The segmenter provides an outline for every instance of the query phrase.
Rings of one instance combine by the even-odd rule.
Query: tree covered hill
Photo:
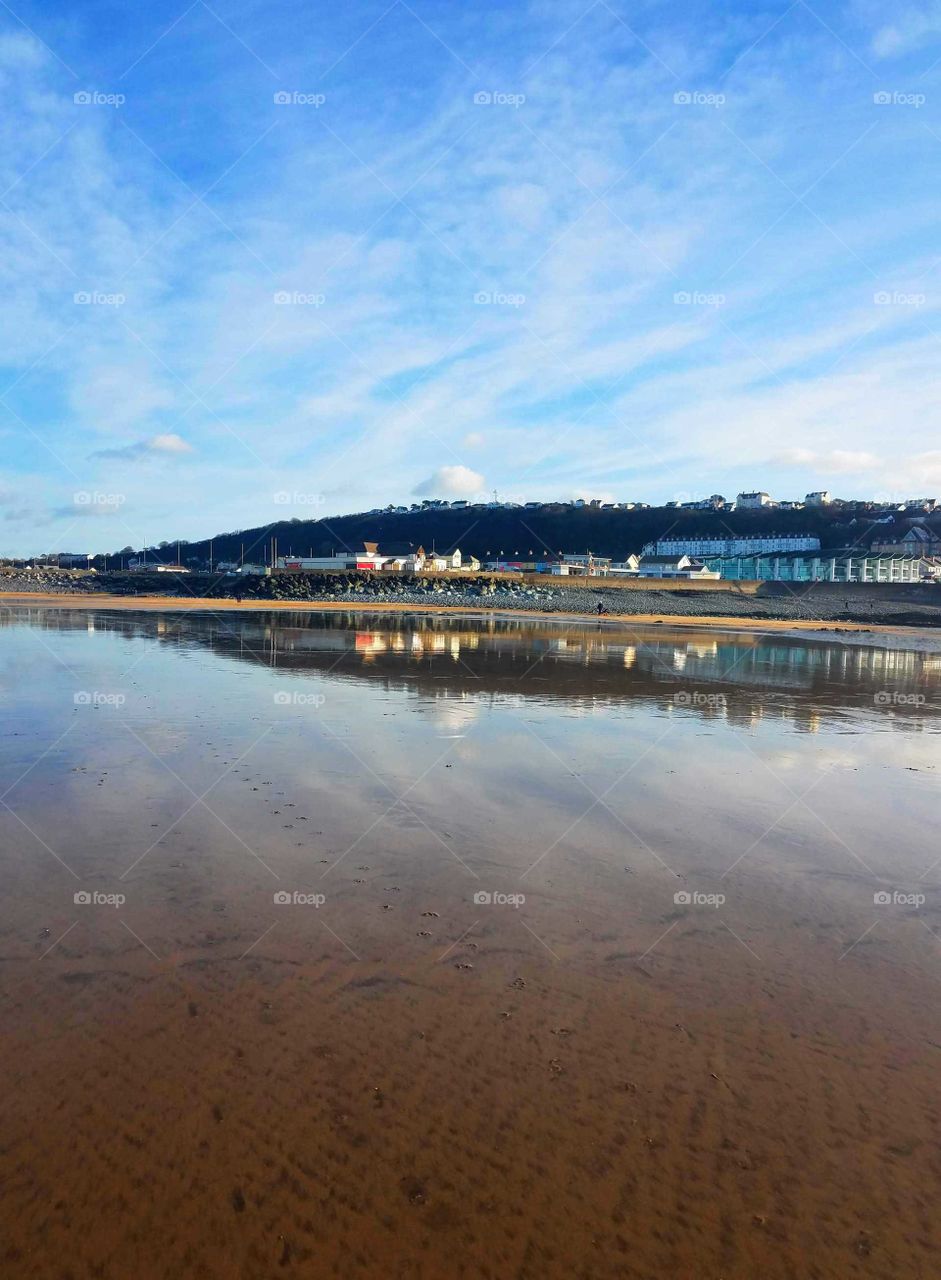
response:
[[[534,509],[510,507],[429,508],[404,512],[361,513],[317,519],[290,519],[181,544],[181,558],[187,565],[226,562],[264,563],[276,538],[278,554],[328,555],[339,550],[360,548],[365,540],[378,542],[380,549],[407,544],[445,551],[456,547],[483,560],[501,557],[531,559],[561,552],[586,552],[621,559],[631,553],[639,553],[646,542],[663,537],[810,533],[819,536],[823,548],[867,547],[874,538],[885,538],[909,526],[913,518],[899,516],[894,526],[875,522],[886,514],[864,503],[799,510],[690,511],[663,507],[628,511],[550,504]],[[170,540],[148,550],[148,558],[170,563],[176,558],[176,540]],[[919,516],[919,522],[937,526],[940,517]]]

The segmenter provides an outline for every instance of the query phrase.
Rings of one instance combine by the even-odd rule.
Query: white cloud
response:
[[[415,459],[472,457],[502,493],[655,499],[756,486],[798,496],[844,475],[848,491],[902,484],[922,466],[920,488],[933,488],[938,459],[904,457],[912,439],[937,440],[937,288],[932,220],[941,181],[923,111],[873,106],[870,75],[823,27],[790,13],[771,31],[763,17],[713,5],[692,28],[659,5],[640,6],[636,42],[609,8],[552,0],[533,29],[527,5],[504,6],[489,87],[526,92],[520,110],[475,107],[436,52],[403,96],[356,65],[364,44],[339,68],[330,90],[335,131],[308,128],[313,114],[266,107],[218,60],[211,84],[192,71],[193,112],[210,91],[220,130],[192,131],[159,107],[176,88],[172,72],[151,67],[155,94],[129,95],[126,111],[73,105],[74,83],[42,46],[25,36],[0,38],[0,81],[16,109],[0,121],[0,181],[9,210],[0,273],[0,338],[11,375],[0,414],[4,454],[20,472],[6,516],[19,548],[35,547],[30,511],[63,509],[61,486],[106,490],[117,464],[189,458],[166,485],[154,483],[154,466],[121,467],[122,515],[154,536],[199,536],[264,520],[258,494],[294,489],[301,474],[349,511],[401,500],[414,484]],[[898,11],[860,0],[867,39],[877,30],[877,52],[915,51],[941,6],[904,0]],[[448,498],[483,492],[485,478],[465,466],[442,466],[415,491]],[[730,66],[722,109],[674,106],[676,88],[710,88]],[[467,10],[452,29],[444,6],[440,38],[469,40],[495,19]],[[389,66],[422,49],[428,33],[402,19]],[[165,167],[225,178],[199,203]],[[306,56],[272,34],[269,43],[287,84]],[[721,294],[722,305],[675,305],[676,293]],[[478,289],[526,301],[474,305]],[[323,302],[274,305],[274,290]],[[367,42],[382,61],[388,22]],[[75,306],[78,292],[126,301]],[[916,88],[920,67],[886,88]],[[191,34],[184,23],[173,34],[185,55]],[[24,468],[37,468],[22,502]]]
[[[836,450],[823,452],[806,449],[792,449],[784,451],[771,461],[786,466],[790,465],[804,467],[820,475],[837,474],[851,474],[856,475],[884,469],[887,461],[871,453]]]
[[[112,460],[135,460],[151,457],[176,457],[194,452],[193,446],[176,433],[164,433],[120,447],[108,448],[96,451],[89,456],[93,458]]]
[[[146,442],[150,451],[156,453],[171,454],[191,453],[194,447],[177,434],[173,433],[157,434]]]
[[[416,485],[412,492],[416,497],[467,498],[483,491],[485,487],[484,476],[462,465],[441,466],[425,480]]]
[[[886,58],[897,57],[922,48],[941,32],[941,5],[935,0],[920,5],[911,5],[895,12],[890,23],[879,27],[874,33],[871,44],[872,51],[877,57]]]

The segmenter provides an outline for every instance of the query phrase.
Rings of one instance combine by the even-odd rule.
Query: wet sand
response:
[[[915,638],[926,645],[937,644],[937,637],[924,628],[873,623],[792,619],[761,619],[728,616],[618,613],[610,612],[602,617],[590,611],[582,613],[532,610],[506,612],[499,609],[471,608],[460,606],[384,602],[290,601],[266,600],[238,602],[224,597],[111,596],[103,593],[67,594],[2,592],[0,596],[0,610],[4,605],[86,609],[120,609],[126,611],[191,611],[224,614],[235,612],[341,612],[447,615],[457,617],[522,616],[551,621],[597,622],[601,624],[662,625],[671,627],[714,628],[761,633],[815,633],[823,635],[829,632],[864,635],[874,634]]]
[[[0,739],[2,870],[0,949],[5,1115],[0,1163],[4,1277],[534,1277],[741,1278],[933,1277],[939,1273],[939,1127],[941,870],[935,867],[940,674],[930,653],[872,651],[775,639],[657,636],[651,656],[583,627],[568,644],[534,627],[487,636],[467,620],[321,627],[314,619],[211,619],[126,616],[124,600],[97,614],[43,611],[45,627],[0,627],[7,714]],[[924,904],[874,907],[874,892],[922,893]],[[123,905],[73,905],[76,891],[124,894]],[[323,904],[274,903],[277,893],[323,893]],[[888,710],[876,700],[885,689],[923,701]],[[691,892],[726,896],[720,907],[674,901]],[[126,698],[124,703],[74,702],[74,690]],[[525,895],[523,904],[473,901],[478,893]]]

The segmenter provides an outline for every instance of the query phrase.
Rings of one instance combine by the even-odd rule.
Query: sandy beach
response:
[[[847,636],[890,636],[917,641],[931,647],[941,642],[929,628],[801,619],[771,619],[737,618],[722,615],[607,613],[602,617],[590,612],[549,612],[533,608],[508,614],[499,608],[489,609],[459,605],[353,601],[236,600],[225,597],[212,597],[144,595],[132,596],[101,593],[64,594],[37,592],[1,592],[0,609],[6,606],[92,610],[98,609],[155,612],[204,612],[218,614],[272,612],[339,612],[428,614],[472,618],[495,616],[533,617],[555,622],[567,620],[609,626],[620,624],[641,626],[662,625],[671,627],[715,629],[761,633],[825,634],[835,632]]]
[[[728,619],[634,630],[629,619],[472,617],[466,611],[282,606],[53,596],[0,609],[0,667],[15,715],[1,731],[0,999],[6,1011],[0,1086],[9,1102],[0,1159],[3,1275],[18,1280],[353,1278],[579,1280],[928,1280],[938,1273],[937,983],[941,893],[936,854],[938,657],[919,642],[847,632],[729,629]]]

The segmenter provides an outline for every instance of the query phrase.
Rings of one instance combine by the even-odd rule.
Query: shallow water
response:
[[[5,1276],[168,1276],[923,1276],[936,1275],[941,860],[938,838],[941,655],[916,645],[551,622],[333,613],[181,615],[21,607],[0,619],[0,956],[7,1119],[0,1163]]]

